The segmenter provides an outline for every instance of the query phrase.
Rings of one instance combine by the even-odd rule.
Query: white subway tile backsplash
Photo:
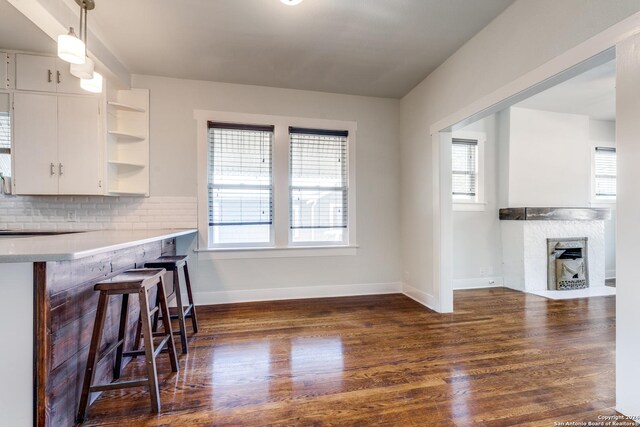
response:
[[[195,197],[151,197],[147,198],[87,196],[0,196],[0,229],[36,229],[60,231],[65,230],[86,230],[119,229],[129,230],[140,229],[178,228],[197,228],[197,201]],[[68,221],[69,212],[76,216],[74,221]]]

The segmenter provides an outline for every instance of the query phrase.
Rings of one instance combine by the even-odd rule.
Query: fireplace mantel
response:
[[[567,208],[545,207],[520,207],[516,208],[503,208],[499,209],[499,220],[524,220],[547,221],[598,221],[611,219],[611,210],[608,208]]]

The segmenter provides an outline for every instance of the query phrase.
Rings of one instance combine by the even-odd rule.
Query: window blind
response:
[[[452,148],[452,194],[455,196],[467,196],[472,197],[477,195],[477,182],[478,178],[477,169],[477,163],[478,141],[476,140],[454,138]]]
[[[9,112],[4,112],[0,111],[0,173],[4,176],[11,176],[11,158],[10,154],[11,150],[11,129],[10,116]]]
[[[596,196],[605,197],[616,197],[616,185],[617,169],[616,152],[615,148],[605,147],[595,147],[595,192]]]
[[[290,127],[290,229],[295,230],[346,229],[348,225],[348,186],[347,155],[348,132]],[[329,232],[315,235],[300,232],[300,240],[342,240],[342,234],[338,237],[330,237]]]
[[[255,126],[208,122],[209,156],[208,190],[209,196],[209,225],[214,227],[271,225],[273,213],[272,206],[273,198],[272,175],[272,151],[274,126]]]

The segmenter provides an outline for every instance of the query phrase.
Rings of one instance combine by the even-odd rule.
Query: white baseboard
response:
[[[484,288],[496,287],[500,287],[504,286],[503,277],[499,276],[494,277],[485,277],[465,279],[453,279],[453,290],[471,289]]]
[[[402,293],[408,297],[414,300],[424,306],[434,311],[439,312],[439,308],[440,306],[437,300],[434,296],[413,287],[403,282],[402,287]]]
[[[296,299],[321,298],[383,294],[402,293],[402,284],[398,282],[393,283],[383,283],[340,285],[329,285],[263,289],[216,291],[208,292],[194,292],[194,302],[198,305],[211,305],[233,303],[267,301]]]

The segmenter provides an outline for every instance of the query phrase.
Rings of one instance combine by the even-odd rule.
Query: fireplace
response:
[[[588,254],[587,247],[587,237],[581,238],[547,238],[548,258],[548,290],[568,290],[588,288],[589,284]]]

